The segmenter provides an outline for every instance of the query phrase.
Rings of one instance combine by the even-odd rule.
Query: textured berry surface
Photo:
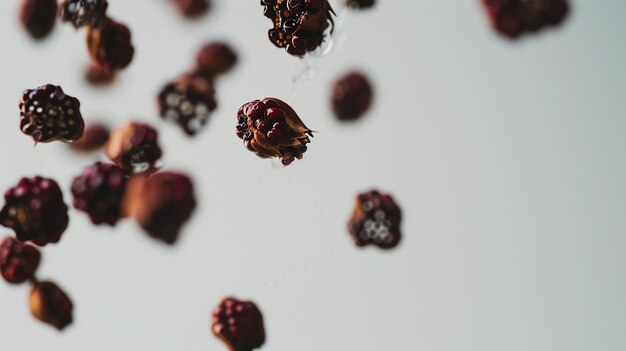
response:
[[[375,0],[346,0],[346,4],[351,7],[363,9],[373,7],[375,4]]]
[[[44,143],[59,140],[67,142],[77,140],[82,136],[84,129],[84,122],[80,110],[80,104],[79,100],[64,93],[61,87],[49,84],[33,89],[29,89],[25,91],[19,104],[20,114],[20,127],[23,133],[32,137],[35,142]]]
[[[238,123],[236,127],[236,135],[243,140],[246,147],[262,158],[275,157],[280,158],[284,165],[289,165],[296,159],[301,159],[307,150],[307,146],[312,136],[312,131],[306,127],[294,110],[287,103],[275,98],[266,98],[262,100],[255,100],[244,105],[237,112]]]
[[[20,21],[29,34],[35,39],[41,39],[49,35],[54,27],[57,11],[57,5],[56,0],[23,0],[20,12]]]
[[[196,135],[208,121],[212,111],[214,111],[217,105],[214,96],[215,93],[212,80],[208,77],[198,74],[185,74],[164,86],[159,94],[157,99],[160,115],[164,119],[178,124],[184,131],[187,135],[192,136]]]
[[[54,283],[47,281],[36,283],[30,292],[29,301],[30,310],[34,317],[45,323],[50,325],[61,331],[73,322],[73,303],[66,293]]]
[[[76,209],[86,212],[89,216],[92,222],[97,225],[102,224],[115,225],[122,214],[122,203],[127,182],[125,172],[120,168],[113,164],[105,164],[98,162],[84,169],[82,174],[73,179],[71,189],[74,199],[73,204]]]
[[[355,120],[362,116],[369,108],[371,104],[373,93],[372,85],[364,74],[359,72],[351,72],[341,77],[335,84],[332,93],[332,105],[336,116],[339,120],[346,121]]]
[[[49,243],[55,243],[59,241],[68,224],[69,219],[67,211],[67,207],[63,201],[63,195],[58,185],[54,180],[40,177],[22,178],[16,186],[5,192],[5,204],[0,213],[0,224],[6,227],[13,228],[19,241],[31,241],[39,246],[43,246]]]
[[[111,161],[120,167],[128,174],[149,173],[156,170],[157,163],[163,154],[158,143],[158,132],[153,128],[147,124],[135,122],[131,122],[114,130],[111,134],[108,142],[105,148],[105,152]]]
[[[250,301],[243,301],[232,298],[225,298],[213,312],[212,317],[212,332],[219,338],[233,351],[250,351],[261,347],[265,342],[265,332],[262,313],[254,303]]]
[[[370,244],[374,244],[382,248],[386,249],[394,247],[398,244],[401,238],[400,223],[401,225],[401,210],[390,195],[374,190],[358,194],[352,217],[349,222],[348,227],[350,233],[358,246],[364,246]]]
[[[560,24],[569,12],[569,2],[566,0],[483,0],[483,3],[494,27],[500,34],[510,38],[516,38],[525,33],[537,31],[546,26],[554,26]]]
[[[79,28],[85,26],[97,26],[105,19],[108,5],[107,0],[64,0],[61,4],[61,11],[60,15],[63,22],[68,22],[72,23],[74,27]]]
[[[188,18],[196,18],[201,16],[208,12],[211,4],[210,0],[169,0],[179,11],[182,15]]]
[[[227,44],[223,42],[211,42],[213,43],[208,43],[201,47],[196,56],[196,71],[209,76],[215,76],[229,71],[237,63],[237,56],[234,50]]]
[[[109,128],[101,124],[94,123],[87,125],[81,138],[80,138],[69,145],[75,150],[83,152],[89,152],[94,151],[100,149],[107,143],[110,133]]]
[[[134,48],[131,41],[131,33],[128,27],[109,18],[105,18],[97,27],[88,27],[87,34],[87,47],[91,57],[98,65],[107,70],[113,70],[122,69],[128,66],[131,62],[134,56]]]
[[[18,284],[34,278],[35,273],[39,265],[41,259],[41,255],[38,249],[33,246],[23,243],[11,237],[6,237],[0,245],[0,272],[6,281],[13,284]]]

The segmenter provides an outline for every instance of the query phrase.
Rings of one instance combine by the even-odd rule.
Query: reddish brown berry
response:
[[[172,244],[176,242],[181,228],[186,221],[190,218],[196,206],[193,184],[190,178],[183,174],[171,172],[158,172],[148,178],[140,177],[133,177],[128,184],[126,197],[124,201],[125,214],[135,218],[142,228],[153,238]]]
[[[346,0],[347,5],[351,7],[356,8],[363,9],[373,7],[375,3],[375,0]]]
[[[366,76],[359,72],[350,72],[335,82],[332,95],[332,105],[336,116],[339,120],[346,121],[350,121],[355,120],[362,116],[369,108],[371,104],[373,92],[372,86]]]
[[[374,244],[384,249],[395,247],[399,242],[401,238],[400,224],[401,222],[401,211],[391,196],[374,190],[358,195],[352,217],[349,222],[348,227],[350,233],[358,246],[364,246],[370,244]]]
[[[70,144],[69,145],[75,150],[83,152],[89,152],[101,149],[107,142],[109,137],[109,128],[101,124],[95,123],[87,125],[81,138]]]
[[[122,203],[127,182],[126,175],[122,169],[113,164],[105,164],[96,162],[84,170],[82,174],[73,179],[71,190],[74,198],[73,204],[76,209],[86,212],[89,216],[92,222],[97,225],[102,224],[115,225],[122,215]]]
[[[308,52],[317,49],[325,39],[327,27],[331,26],[331,35],[334,27],[333,17],[334,12],[327,0],[261,0],[261,3],[264,7],[264,15],[273,21],[273,28],[269,30],[268,35],[271,42],[276,46],[280,48],[285,48],[288,53],[292,55],[302,57]]]
[[[214,111],[217,105],[214,96],[215,92],[212,80],[204,75],[196,74],[183,74],[173,81],[164,86],[158,96],[157,102],[159,107],[160,115],[163,119],[177,123],[185,132],[188,136],[193,136],[207,123],[212,111]]]
[[[153,128],[147,124],[135,122],[131,122],[118,128],[113,131],[105,148],[105,152],[111,161],[120,167],[128,174],[149,173],[156,170],[157,164],[163,154],[158,143],[158,132]]]
[[[525,33],[530,32],[535,32],[546,26],[554,26],[560,24],[569,12],[569,2],[566,0],[483,0],[483,3],[494,27],[500,34],[510,38],[516,38]]]
[[[67,207],[63,201],[63,195],[58,185],[54,180],[37,176],[33,178],[22,178],[16,186],[5,192],[5,204],[0,213],[0,224],[6,227],[13,228],[19,241],[31,241],[39,246],[43,246],[49,243],[55,243],[59,241],[68,224],[69,219],[67,211]]]
[[[41,39],[47,36],[52,30],[55,23],[57,11],[57,5],[56,0],[23,0],[20,12],[20,19],[24,27],[31,36],[35,39]]]
[[[170,0],[173,5],[177,8],[182,15],[188,18],[196,18],[201,16],[208,12],[211,4],[209,0]]]
[[[31,312],[35,318],[54,327],[59,330],[62,330],[73,322],[73,305],[71,300],[64,291],[55,284],[49,281],[37,282],[30,292],[29,303]]]
[[[33,89],[29,89],[25,91],[19,104],[20,114],[20,127],[23,133],[32,137],[35,142],[44,143],[60,140],[67,142],[77,140],[82,136],[84,128],[84,122],[80,110],[80,104],[79,100],[64,93],[61,87],[49,84]]]
[[[128,66],[132,60],[134,55],[134,48],[131,41],[131,34],[128,27],[107,17],[96,27],[89,27],[87,31],[87,48],[93,60],[103,68],[107,70],[113,70],[122,69]]]
[[[94,86],[104,86],[112,83],[115,79],[116,75],[116,71],[111,69],[104,68],[98,64],[91,63],[87,68],[85,72],[85,78],[87,82]]]
[[[261,347],[265,342],[265,332],[262,313],[254,303],[250,301],[243,301],[232,298],[225,298],[213,312],[212,317],[212,330],[215,336],[221,339],[228,346],[231,351],[250,351]]]
[[[76,29],[84,26],[97,26],[105,19],[108,5],[107,0],[62,0],[60,15],[63,22],[71,22]]]
[[[227,72],[237,63],[237,56],[233,49],[228,44],[221,42],[212,42],[204,45],[199,51],[196,56],[196,70],[204,75],[215,76]]]
[[[33,279],[40,262],[41,256],[40,252],[36,247],[22,243],[11,237],[6,237],[0,245],[0,272],[6,281],[13,284],[18,284]]]
[[[266,98],[262,100],[255,100],[244,105],[237,111],[238,124],[236,128],[236,133],[238,137],[244,140],[244,145],[259,156],[264,158],[273,157],[280,158],[284,165],[288,165],[296,159],[301,159],[307,150],[307,145],[310,141],[309,137],[313,136],[312,131],[306,127],[293,109],[287,103],[275,98]]]

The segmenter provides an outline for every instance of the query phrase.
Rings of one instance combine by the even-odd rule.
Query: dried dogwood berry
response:
[[[47,36],[52,30],[55,23],[57,11],[57,5],[56,0],[24,0],[20,10],[20,19],[22,24],[31,36],[35,39],[41,39]]]
[[[212,80],[204,75],[187,73],[180,76],[178,78],[164,86],[158,96],[157,101],[159,107],[160,115],[163,119],[177,123],[185,132],[188,136],[194,136],[207,122],[211,113],[217,106],[214,96],[214,88]]]
[[[55,243],[59,241],[69,222],[68,211],[67,207],[63,201],[63,195],[57,183],[51,179],[39,177],[32,178],[22,178],[16,186],[5,192],[5,205],[0,211],[0,225],[11,228],[15,231],[18,241],[31,241],[39,246],[43,246],[49,243]]]
[[[375,3],[375,0],[346,0],[347,5],[354,8],[358,8],[363,9],[373,7]]]
[[[29,301],[30,310],[34,317],[41,321],[54,327],[59,330],[62,330],[73,322],[73,305],[71,300],[64,291],[55,284],[49,281],[37,282],[30,292]]]
[[[83,152],[89,152],[97,150],[103,147],[107,143],[109,136],[109,130],[106,126],[96,123],[87,125],[81,138],[70,144],[72,149]]]
[[[33,279],[40,262],[41,255],[38,249],[30,245],[22,243],[11,237],[6,237],[0,245],[0,272],[6,281],[13,284],[18,284]]]
[[[159,172],[146,179],[142,177],[134,177],[128,182],[126,197],[124,201],[124,210],[127,215],[133,217],[148,234],[154,238],[169,244],[176,243],[181,227],[191,216],[196,206],[193,184],[190,178],[183,174],[171,172]]]
[[[237,62],[237,56],[233,49],[228,44],[221,42],[212,42],[204,45],[199,51],[196,56],[196,71],[209,76],[215,76],[229,71]]]
[[[350,233],[358,246],[364,246],[368,244],[374,244],[384,249],[395,247],[399,243],[401,236],[400,226],[401,220],[401,210],[390,195],[374,190],[358,195],[352,217],[349,222],[348,227]]]
[[[255,100],[244,105],[237,111],[238,124],[236,128],[236,133],[238,137],[244,140],[244,145],[259,156],[264,158],[273,157],[280,158],[284,165],[288,165],[296,159],[301,159],[307,150],[307,145],[310,141],[309,137],[313,136],[312,131],[306,127],[293,109],[287,103],[275,98],[266,98],[262,100]]]
[[[29,89],[25,91],[19,104],[20,114],[20,127],[22,132],[32,137],[35,142],[44,143],[60,140],[67,142],[73,141],[78,139],[82,136],[84,128],[84,122],[80,110],[80,104],[79,100],[64,93],[61,87],[49,84],[33,89]]]
[[[366,76],[359,72],[350,72],[342,77],[335,83],[332,94],[332,105],[336,116],[339,120],[346,121],[357,120],[370,107],[372,99],[373,91],[372,86]]]
[[[331,35],[334,25],[333,18],[334,12],[329,4],[328,0],[261,0],[261,3],[264,7],[264,15],[273,21],[273,28],[269,30],[268,35],[271,42],[276,46],[280,48],[285,48],[288,53],[295,56],[304,56],[307,52],[312,51],[319,47],[325,39],[327,28],[331,26]]]
[[[107,0],[63,0],[61,7],[61,18],[63,22],[71,22],[76,29],[84,26],[98,26],[102,20],[106,17],[106,13],[108,5]]]
[[[180,13],[184,16],[188,18],[196,18],[206,13],[210,8],[210,0],[170,0],[173,5],[176,6]]]
[[[127,182],[125,172],[120,168],[113,164],[105,164],[96,162],[84,170],[82,174],[73,179],[71,189],[74,199],[73,204],[76,209],[86,212],[89,216],[92,222],[97,225],[105,223],[109,225],[115,225],[122,215],[122,203]]]
[[[510,38],[515,38],[526,32],[535,32],[546,26],[554,26],[560,24],[569,12],[569,2],[566,0],[482,0],[485,6],[488,14],[495,29],[501,34]]]
[[[219,338],[233,351],[250,351],[261,347],[265,342],[265,332],[262,313],[254,303],[250,301],[241,301],[234,298],[225,298],[213,312],[212,321],[212,330],[215,336]]]
[[[128,66],[132,60],[134,55],[134,48],[131,41],[131,34],[128,27],[107,17],[101,22],[99,26],[89,27],[87,31],[87,48],[93,60],[103,68],[109,70],[113,70],[122,69]]]
[[[156,170],[157,163],[163,154],[158,144],[158,132],[153,128],[147,124],[135,122],[131,122],[118,128],[113,131],[105,148],[105,152],[111,161],[121,168],[128,174],[149,173]]]

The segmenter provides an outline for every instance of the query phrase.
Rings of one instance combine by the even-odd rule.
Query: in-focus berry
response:
[[[6,237],[0,245],[0,273],[7,282],[14,284],[18,284],[33,279],[41,259],[41,255],[39,251],[36,247],[23,243],[11,237]]]
[[[215,336],[219,338],[233,351],[250,351],[261,347],[265,342],[266,337],[265,332],[262,313],[254,303],[250,301],[243,301],[232,298],[225,298],[213,312],[212,317],[212,330]]]
[[[395,247],[399,242],[401,238],[401,232],[400,228],[401,220],[401,211],[394,200],[390,195],[374,190],[358,194],[352,217],[348,224],[348,229],[358,247],[370,244],[374,244],[384,249]]]

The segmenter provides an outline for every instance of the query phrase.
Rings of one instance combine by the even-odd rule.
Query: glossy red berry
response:
[[[101,22],[99,26],[92,27],[88,27],[87,34],[87,47],[93,61],[106,70],[116,70],[125,68],[130,64],[134,56],[134,48],[131,41],[131,33],[128,27],[107,17]]]
[[[211,4],[210,0],[169,0],[179,11],[182,15],[188,18],[196,18],[201,16],[208,12]]]
[[[123,200],[127,182],[127,178],[125,172],[120,168],[113,164],[105,164],[96,162],[84,170],[82,174],[73,179],[71,189],[74,199],[73,204],[76,209],[86,212],[89,216],[92,222],[97,225],[102,224],[115,225],[122,215]]]
[[[233,49],[227,44],[223,42],[212,42],[204,45],[199,51],[196,56],[196,71],[209,76],[215,76],[229,71],[237,63],[237,56]]]
[[[107,0],[62,0],[60,15],[63,22],[71,22],[76,29],[84,26],[98,26],[105,18],[108,5]]]
[[[254,303],[250,301],[243,301],[232,298],[225,298],[213,312],[212,317],[212,330],[215,336],[219,338],[233,351],[250,351],[261,347],[265,342],[266,337],[262,313]]]
[[[47,281],[36,283],[30,292],[29,301],[30,310],[34,317],[41,321],[54,327],[59,330],[62,330],[72,323],[73,319],[73,303],[66,293],[54,283]]]
[[[67,207],[63,200],[63,195],[57,183],[51,179],[39,177],[32,178],[22,178],[16,186],[5,192],[5,204],[0,213],[0,224],[6,227],[13,228],[19,241],[31,241],[40,246],[59,241],[69,222]]]
[[[56,0],[23,0],[20,10],[20,19],[22,24],[29,34],[35,39],[41,39],[49,35],[53,28],[55,23],[57,11],[57,5]]]
[[[357,72],[350,72],[339,79],[335,83],[332,94],[332,103],[333,109],[337,118],[342,121],[350,121],[355,120],[362,116],[369,108],[372,102],[373,90],[372,86],[368,79],[363,73]]]
[[[399,242],[401,238],[401,232],[400,228],[401,220],[401,211],[394,200],[390,195],[374,190],[358,194],[352,217],[348,224],[349,231],[358,246],[364,246],[369,244],[373,244],[384,249],[388,249],[396,246]]]
[[[69,145],[75,150],[83,152],[90,152],[101,149],[107,142],[109,137],[109,128],[101,124],[97,123],[87,125],[82,136],[77,140]]]
[[[158,132],[153,128],[147,124],[136,122],[131,122],[123,126],[119,127],[112,132],[105,148],[105,153],[111,161],[121,168],[128,174],[150,173],[156,171],[158,162],[162,156],[162,152],[158,142]]]
[[[39,251],[36,247],[23,243],[11,237],[6,237],[0,245],[0,273],[7,282],[14,284],[18,284],[33,279],[41,259],[41,255]]]
[[[20,114],[20,127],[22,132],[32,137],[35,142],[44,143],[60,140],[67,142],[73,141],[78,139],[82,136],[84,128],[84,122],[80,110],[80,104],[79,100],[64,93],[61,87],[49,84],[33,89],[28,89],[22,94],[22,98],[19,104]]]
[[[568,0],[482,0],[493,25],[496,30],[504,36],[511,38],[516,38],[525,33],[530,32],[535,32],[545,27],[558,25],[564,20],[568,13],[570,6]]]
[[[375,0],[346,0],[346,4],[351,7],[355,8],[364,9],[373,7],[375,4]]]

